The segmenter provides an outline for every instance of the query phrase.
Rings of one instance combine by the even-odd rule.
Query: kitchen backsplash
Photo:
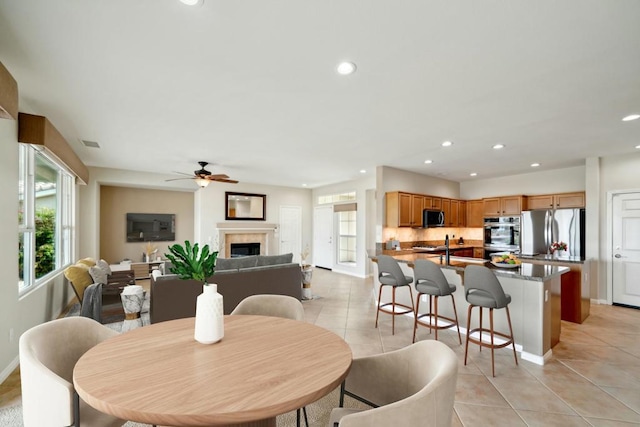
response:
[[[456,240],[461,237],[466,240],[476,240],[483,241],[484,237],[483,232],[483,228],[469,228],[463,227],[459,228],[455,227],[431,228],[424,229],[401,227],[399,228],[383,228],[383,241],[396,240],[401,242],[420,241],[437,241],[444,240],[447,233],[452,240],[454,235]]]

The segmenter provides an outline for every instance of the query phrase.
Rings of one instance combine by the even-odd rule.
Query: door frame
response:
[[[612,190],[607,192],[607,203],[606,226],[606,238],[607,244],[605,250],[606,260],[605,258],[606,278],[606,301],[608,305],[613,305],[613,270],[611,262],[614,253],[613,242],[613,224],[614,220],[613,215],[613,200],[614,196],[635,193],[640,193],[640,189],[627,189],[623,190]]]

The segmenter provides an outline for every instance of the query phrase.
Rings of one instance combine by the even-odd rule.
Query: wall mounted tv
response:
[[[127,213],[127,219],[126,230],[127,242],[163,241],[175,241],[175,214],[132,213]]]

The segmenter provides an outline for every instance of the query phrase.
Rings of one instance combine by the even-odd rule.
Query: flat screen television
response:
[[[126,230],[127,242],[163,241],[175,241],[175,214],[134,213],[127,213],[127,219]]]

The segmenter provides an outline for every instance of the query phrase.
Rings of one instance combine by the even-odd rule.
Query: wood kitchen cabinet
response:
[[[504,197],[488,198],[483,199],[483,212],[485,217],[508,216],[515,216],[520,215],[523,208],[523,196],[508,196]]]
[[[461,200],[456,200],[452,199],[448,200],[449,206],[449,217],[447,220],[447,215],[445,212],[445,225],[452,227],[466,227],[466,202]]]
[[[444,215],[444,226],[446,227],[450,227],[452,223],[451,220],[451,200],[449,199],[444,199],[443,197],[442,202],[442,207],[441,209]]]
[[[424,202],[424,196],[416,194],[397,192],[390,192],[385,194],[386,200],[386,225],[390,227],[422,227],[422,214]]]
[[[574,193],[567,193],[543,195],[529,196],[527,202],[527,209],[531,210],[542,209],[546,209],[579,208],[585,208],[585,192],[576,192]]]
[[[470,200],[466,202],[466,227],[483,227],[484,223],[484,211],[483,200]]]
[[[424,203],[423,205],[424,209],[442,210],[442,199],[438,197],[430,196],[424,196]]]
[[[473,248],[473,257],[476,258],[480,258],[480,259],[484,258],[484,250],[485,249],[476,247],[477,248]]]

